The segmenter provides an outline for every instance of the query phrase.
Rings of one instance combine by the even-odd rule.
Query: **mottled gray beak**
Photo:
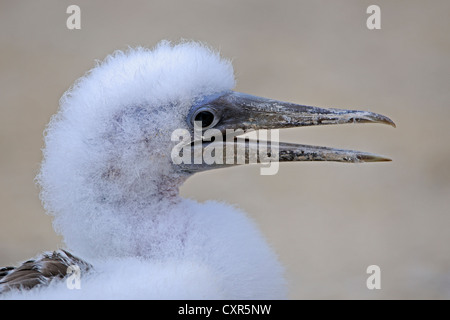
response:
[[[221,167],[233,164],[229,158],[225,161],[225,150],[236,150],[244,147],[248,151],[260,149],[261,142],[247,141],[237,138],[242,133],[251,130],[291,128],[295,127],[352,123],[377,123],[386,124],[395,127],[394,122],[386,116],[366,111],[348,110],[329,108],[321,108],[296,104],[258,97],[237,92],[230,91],[221,95],[209,98],[194,106],[190,111],[187,120],[193,130],[195,123],[200,125],[200,131],[192,141],[192,145],[201,141],[203,149],[215,147],[217,152],[217,144],[222,142],[224,165],[198,163],[195,168],[189,165],[191,171],[199,171]],[[370,162],[391,161],[386,157],[364,152],[280,142],[277,147],[278,161],[282,162],[289,161],[327,161],[350,162]],[[207,138],[202,133],[208,132],[209,128],[222,135],[222,141],[217,141],[217,134],[213,140],[209,134]],[[247,154],[244,159],[250,160]],[[239,164],[235,156],[235,164]]]

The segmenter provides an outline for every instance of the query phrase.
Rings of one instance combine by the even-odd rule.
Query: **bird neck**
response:
[[[170,177],[161,176],[148,181],[138,180],[135,185],[131,185],[120,193],[116,192],[116,198],[96,197],[77,206],[76,212],[66,212],[55,217],[55,227],[63,236],[65,242],[70,249],[86,257],[99,258],[138,256],[146,258],[153,257],[157,251],[159,257],[172,253],[170,248],[179,246],[168,245],[172,242],[182,241],[183,234],[186,234],[186,214],[190,211],[183,206],[184,199],[179,196],[179,186],[186,180],[186,176]]]

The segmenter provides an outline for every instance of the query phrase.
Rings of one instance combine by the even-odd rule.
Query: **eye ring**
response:
[[[207,107],[201,107],[194,112],[191,117],[191,121],[190,122],[193,127],[195,126],[195,122],[198,121],[202,122],[202,127],[201,125],[202,130],[205,130],[213,127],[218,123],[219,119],[219,117],[217,113],[214,109]]]

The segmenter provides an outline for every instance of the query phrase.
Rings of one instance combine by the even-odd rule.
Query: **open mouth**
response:
[[[354,123],[378,123],[385,124],[395,127],[394,122],[387,117],[376,113],[365,111],[312,107],[258,97],[237,92],[231,91],[215,96],[195,106],[190,110],[187,120],[191,126],[194,139],[189,141],[193,153],[197,152],[197,156],[205,153],[215,160],[184,162],[185,170],[196,172],[231,165],[262,162],[269,160],[282,162],[299,161],[330,161],[354,163],[391,161],[390,159],[376,154],[358,151],[281,142],[272,136],[269,143],[263,139],[254,140],[252,134],[257,131],[266,134],[274,129],[279,129],[308,126]]]

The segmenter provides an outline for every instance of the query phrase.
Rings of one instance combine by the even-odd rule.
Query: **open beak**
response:
[[[277,142],[274,147],[273,140],[268,148],[265,141],[247,141],[243,139],[239,139],[239,135],[247,131],[266,129],[278,129],[307,126],[353,123],[376,123],[387,124],[395,127],[394,122],[386,116],[366,111],[347,110],[330,108],[321,108],[301,105],[253,96],[233,91],[229,91],[224,94],[192,107],[187,119],[192,125],[200,123],[202,133],[195,135],[197,139],[192,140],[192,144],[201,142],[202,150],[215,148],[216,154],[220,145],[223,150],[223,164],[212,163],[208,164],[202,163],[189,165],[189,171],[200,171],[222,167],[234,164],[240,164],[236,155],[238,149],[246,148],[245,159],[249,163],[251,151],[256,151],[258,163],[263,161],[260,151],[261,151],[263,142],[265,150],[270,156],[272,148],[277,154],[276,160],[271,154],[271,161],[318,161],[357,162],[371,162],[390,161],[387,157],[364,152],[298,144]],[[207,138],[205,134],[208,129],[221,134],[223,139],[217,139],[217,134],[213,140],[210,134]],[[230,158],[230,149],[235,152],[234,157]]]

